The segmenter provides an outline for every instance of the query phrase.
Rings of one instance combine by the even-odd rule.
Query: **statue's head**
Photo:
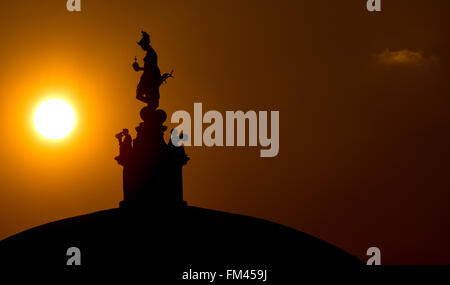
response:
[[[129,133],[128,129],[124,128],[122,132],[124,135],[128,135]]]
[[[142,38],[137,44],[144,50],[148,50],[150,46],[150,38],[149,34],[144,31],[142,31]]]

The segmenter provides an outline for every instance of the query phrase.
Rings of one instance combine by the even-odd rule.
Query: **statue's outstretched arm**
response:
[[[173,71],[174,73],[173,69],[170,73],[164,73],[161,77],[161,84],[167,82],[165,81],[169,78],[173,78]]]
[[[144,71],[144,68],[139,66],[140,65],[136,62],[134,62],[132,66],[133,68],[136,72],[143,71]]]

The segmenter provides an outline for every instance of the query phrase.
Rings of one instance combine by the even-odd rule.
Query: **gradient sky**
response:
[[[144,54],[137,45],[142,28],[149,32],[163,73],[175,69],[175,78],[161,87],[160,105],[169,115],[178,109],[193,112],[193,102],[203,102],[203,110],[280,110],[280,154],[274,158],[259,158],[259,148],[186,148],[191,160],[184,168],[184,194],[188,204],[269,219],[303,231],[330,242],[363,259],[367,248],[373,246],[381,248],[383,264],[450,264],[450,209],[450,150],[449,18],[450,2],[445,0],[383,0],[383,12],[374,14],[366,11],[365,0],[339,1],[285,1],[218,1],[82,0],[82,13],[68,13],[64,0],[6,0],[0,2],[0,116],[3,133],[0,150],[0,239],[38,225],[63,218],[115,207],[122,199],[122,169],[113,159],[119,152],[114,135],[123,128],[135,129],[139,122],[138,112],[143,105],[135,99],[135,89],[140,76],[130,68],[135,55],[142,60]],[[33,111],[42,100],[54,94],[70,102],[76,110],[78,121],[74,132],[64,141],[52,144],[38,135],[32,125]]]

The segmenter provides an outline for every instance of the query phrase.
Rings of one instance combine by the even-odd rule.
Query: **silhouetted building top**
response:
[[[136,128],[137,134],[132,143],[127,128],[115,136],[119,139],[120,154],[115,158],[119,164],[123,166],[123,181],[124,199],[121,203],[121,207],[132,206],[144,206],[155,207],[155,205],[164,206],[175,206],[184,205],[182,189],[182,168],[189,159],[186,154],[183,147],[178,147],[166,143],[164,139],[164,132],[168,129],[163,124],[167,118],[167,114],[162,110],[155,110],[159,105],[159,87],[167,78],[172,77],[172,73],[166,73],[161,76],[157,62],[157,54],[150,45],[150,36],[142,31],[142,39],[138,43],[147,53],[144,59],[144,69],[135,62],[132,67],[137,71],[144,71],[137,88],[137,99],[149,104],[139,112],[143,122]]]

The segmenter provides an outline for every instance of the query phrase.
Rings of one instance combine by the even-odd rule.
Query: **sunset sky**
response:
[[[119,153],[115,134],[127,127],[134,137],[142,103],[134,98],[140,75],[131,68],[135,55],[141,62],[145,54],[136,43],[144,30],[150,34],[162,72],[174,71],[175,78],[161,87],[160,107],[170,115],[177,110],[193,111],[193,103],[202,102],[204,110],[280,111],[280,152],[275,158],[260,158],[260,147],[186,147],[191,160],[184,168],[184,196],[189,205],[248,215],[281,223],[325,240],[365,260],[365,251],[372,246],[380,247],[384,264],[450,264],[450,103],[449,62],[450,2],[445,0],[383,0],[381,13],[368,13],[365,0],[339,1],[330,0],[222,1],[82,0],[82,12],[67,12],[65,0],[6,0],[0,2],[0,115],[2,130],[0,153],[0,240],[37,225],[64,218],[116,207],[122,199],[122,169],[113,158]],[[62,141],[49,141],[38,134],[33,125],[33,112],[43,100],[55,96],[65,100],[74,108],[77,120],[74,131]],[[169,129],[177,126],[167,122]]]

